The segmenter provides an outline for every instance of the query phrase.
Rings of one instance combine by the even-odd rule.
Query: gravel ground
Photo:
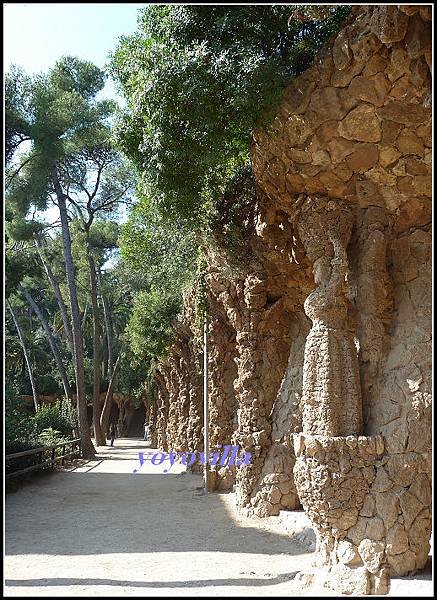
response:
[[[250,519],[237,515],[232,494],[203,494],[202,477],[184,472],[184,466],[173,466],[169,473],[162,473],[169,463],[158,466],[145,463],[137,473],[132,473],[138,466],[138,451],[145,450],[148,443],[132,438],[116,440],[114,448],[100,447],[97,458],[60,472],[35,477],[16,491],[6,496],[6,539],[4,596],[290,596],[306,595],[292,579],[298,571],[308,569],[311,563],[311,553],[298,535],[295,540],[281,526],[279,518]],[[391,595],[432,596],[431,573],[422,573],[419,577],[393,580]]]

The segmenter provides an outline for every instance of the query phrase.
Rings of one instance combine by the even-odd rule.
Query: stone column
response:
[[[218,446],[223,447],[232,443],[232,439],[235,429],[236,401],[233,383],[237,375],[237,369],[235,361],[236,351],[235,332],[225,318],[221,315],[212,298],[210,298],[212,316],[210,317],[209,328],[209,403],[210,429],[210,448],[212,452]],[[211,469],[214,490],[230,490],[235,482],[235,466],[221,466],[217,465]]]
[[[202,372],[202,354],[201,349],[195,342],[193,338],[190,338],[187,343],[187,353],[186,357],[189,377],[189,409],[188,418],[187,441],[188,451],[198,453],[203,450],[203,400],[202,385],[203,381]],[[203,473],[203,466],[201,462],[197,460],[187,468],[192,472]]]
[[[168,417],[169,405],[169,396],[166,384],[167,366],[163,364],[160,364],[160,368],[157,370],[155,379],[157,392],[156,426],[152,429],[151,436],[151,445],[165,452],[169,451],[167,442],[166,429]]]
[[[297,222],[300,236],[313,265],[316,287],[304,303],[305,312],[312,322],[312,327],[306,341],[303,374],[303,434],[294,435],[296,462],[294,468],[295,481],[301,502],[315,529],[317,540],[315,564],[319,569],[312,574],[314,580],[343,593],[364,594],[379,594],[388,591],[389,575],[383,521],[372,512],[370,491],[375,489],[377,474],[376,468],[385,453],[383,437],[363,437],[362,403],[357,350],[348,294],[348,261],[346,251],[351,235],[353,217],[347,205],[341,201],[318,196],[302,198],[301,212]]]

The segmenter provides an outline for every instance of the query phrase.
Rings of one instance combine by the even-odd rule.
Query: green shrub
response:
[[[149,360],[155,357],[163,357],[173,336],[172,322],[177,316],[181,308],[181,298],[174,294],[153,288],[149,291],[141,291],[135,296],[132,313],[128,325],[128,332],[130,347],[134,355]]]
[[[70,440],[72,429],[75,425],[75,411],[67,405],[62,406],[60,402],[51,405],[44,405],[33,417],[17,410],[11,410],[6,413],[5,426],[6,433],[5,446],[6,455],[61,443]],[[6,461],[6,473],[23,469],[37,464],[52,457],[52,450],[47,450],[42,456],[38,454],[11,459]],[[55,450],[55,456],[61,456],[62,447]],[[53,469],[52,465],[46,465],[43,470]],[[53,426],[45,426],[51,422]]]
[[[16,410],[11,409],[6,412],[5,419],[5,450],[6,454],[24,451],[38,446],[37,437],[35,429],[35,425],[31,416],[28,416]]]
[[[68,440],[69,438],[59,432],[51,427],[50,427],[41,431],[38,436],[38,440],[41,446],[49,446],[57,444]]]
[[[51,446],[65,442],[70,438],[62,434],[51,427],[50,427],[43,430],[38,436],[38,441],[40,446]],[[52,450],[50,449],[43,453],[42,457],[42,461],[52,458]],[[62,446],[55,449],[55,457],[59,457],[63,455],[63,450]],[[52,463],[42,468],[45,470],[51,470],[53,467]],[[64,454],[69,452],[69,449],[65,449]]]
[[[77,422],[75,409],[67,402],[58,401],[50,404],[43,405],[32,418],[37,434],[40,435],[44,430],[49,429],[55,430],[64,436],[71,436],[72,432],[75,427]]]

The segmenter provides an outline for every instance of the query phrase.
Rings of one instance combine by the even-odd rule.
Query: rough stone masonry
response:
[[[428,557],[431,517],[431,7],[416,5],[355,6],[345,27],[329,41],[311,66],[285,90],[283,100],[270,126],[253,134],[251,157],[255,191],[252,222],[246,236],[250,259],[244,269],[233,270],[224,247],[209,248],[207,281],[210,310],[210,426],[215,444],[237,444],[255,458],[247,467],[215,473],[216,489],[235,487],[240,509],[263,517],[303,505],[314,526],[318,541],[312,578],[342,593],[385,593],[388,589],[390,575],[405,575],[423,567]],[[193,300],[188,294],[176,338],[167,360],[159,366],[156,382],[158,401],[149,415],[158,448],[196,451],[202,448],[201,344],[195,326]],[[327,235],[316,233],[321,223]]]

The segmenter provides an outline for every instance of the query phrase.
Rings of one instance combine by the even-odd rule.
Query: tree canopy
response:
[[[141,10],[136,34],[122,37],[111,58],[110,71],[126,100],[126,108],[118,109],[113,101],[97,99],[107,75],[92,63],[69,56],[61,58],[46,73],[30,76],[14,66],[5,77],[6,155],[6,294],[9,305],[6,330],[8,345],[6,361],[8,389],[16,393],[63,393],[70,398],[75,383],[80,428],[91,456],[93,449],[87,430],[87,404],[92,394],[94,431],[99,431],[99,393],[112,388],[113,374],[118,370],[118,389],[139,398],[156,361],[165,356],[173,338],[184,292],[194,292],[199,316],[205,308],[205,242],[227,247],[238,265],[248,254],[247,240],[253,232],[256,188],[248,157],[252,130],[266,126],[274,115],[286,86],[309,66],[321,45],[339,28],[351,9],[343,6],[316,7],[292,5],[150,5]],[[59,220],[53,224],[41,223],[37,214],[50,206],[59,208]],[[137,205],[120,228],[121,207],[131,204],[135,189]]]
[[[119,117],[116,129],[118,144],[137,166],[145,193],[164,213],[177,213],[192,221],[201,217],[238,169],[247,163],[251,130],[268,122],[280,101],[282,91],[291,78],[305,70],[322,44],[340,25],[349,11],[349,7],[338,6],[325,9],[322,14],[308,14],[308,19],[302,19],[303,7],[298,14],[294,5],[242,6],[151,5],[142,10],[138,31],[133,35],[123,37],[112,59],[111,70],[127,100],[127,108]]]

